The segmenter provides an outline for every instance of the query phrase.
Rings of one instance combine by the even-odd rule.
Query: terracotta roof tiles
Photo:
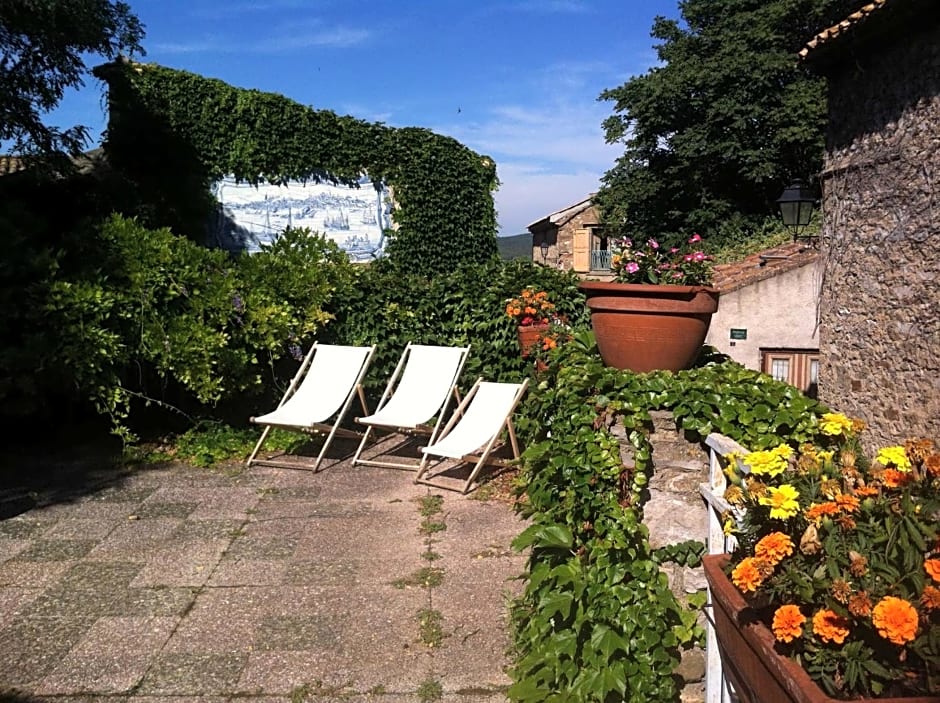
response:
[[[818,33],[799,53],[800,58],[805,60],[817,48],[848,32],[872,15],[888,5],[896,5],[900,0],[872,0],[842,21]]]
[[[713,285],[723,293],[728,293],[741,288],[815,262],[818,257],[818,250],[811,244],[804,242],[791,242],[747,256],[738,262],[714,266]]]

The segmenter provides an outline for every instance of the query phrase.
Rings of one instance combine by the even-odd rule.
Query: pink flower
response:
[[[692,262],[693,260],[693,255],[691,254],[686,254],[682,259],[686,262]]]
[[[695,262],[700,262],[704,261],[706,257],[704,253],[700,251],[693,253],[693,258]]]
[[[699,234],[695,233],[689,240],[689,243],[696,243],[701,241],[702,239]]]
[[[679,253],[679,249],[676,247],[674,247],[670,249],[670,254],[674,254]]]
[[[636,273],[639,269],[639,265],[635,262],[630,262],[625,266],[626,270],[630,273]]]
[[[653,249],[658,249],[660,245],[659,244],[655,239],[651,239],[648,241],[648,245]]]

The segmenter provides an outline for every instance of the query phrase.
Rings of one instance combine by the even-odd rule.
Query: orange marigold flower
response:
[[[935,582],[940,582],[940,558],[933,558],[925,560],[924,565],[926,571]]]
[[[755,546],[755,556],[772,565],[776,565],[784,558],[791,555],[794,550],[794,545],[790,538],[785,534],[781,532],[773,532],[763,537]]]
[[[924,461],[926,457],[934,451],[935,445],[932,440],[924,438],[912,439],[906,441],[904,446],[907,454],[913,462],[920,463]]]
[[[819,521],[818,520],[825,516],[832,516],[838,514],[840,508],[834,503],[828,502],[830,503],[812,504],[805,512],[806,519]]]
[[[757,558],[751,557],[747,557],[740,562],[733,570],[731,576],[732,582],[744,593],[756,591],[762,583],[764,579],[764,572],[766,568]]]
[[[855,495],[863,498],[868,497],[877,496],[879,492],[877,488],[872,486],[859,486],[855,488]]]
[[[931,476],[936,477],[940,477],[940,454],[931,454],[924,459],[924,467]]]
[[[872,621],[881,637],[897,645],[902,645],[913,640],[916,636],[918,625],[918,613],[911,604],[905,600],[892,596],[886,596],[879,601],[872,610]]]
[[[885,486],[889,488],[897,488],[901,487],[907,483],[912,479],[912,474],[909,472],[903,472],[890,468],[886,468],[882,473],[882,481]]]
[[[846,494],[840,494],[835,497],[834,501],[840,510],[847,512],[855,512],[858,510],[860,503],[859,499],[852,495]]]
[[[927,585],[921,597],[921,604],[928,610],[935,610],[940,609],[940,589],[933,586]]]
[[[871,613],[872,605],[868,592],[862,591],[850,597],[848,604],[849,613],[857,617],[868,617]]]
[[[812,624],[813,632],[823,640],[827,642],[833,642],[837,644],[842,644],[849,633],[849,620],[828,609],[824,609],[817,612],[813,617]]]
[[[795,605],[783,605],[777,609],[774,615],[772,625],[772,629],[777,640],[784,642],[789,642],[802,636],[802,625],[806,622],[806,618],[800,611],[799,607]]]

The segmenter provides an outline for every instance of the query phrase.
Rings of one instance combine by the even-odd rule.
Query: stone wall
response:
[[[708,481],[709,452],[703,444],[689,442],[676,428],[672,413],[656,411],[651,414],[653,422],[650,433],[654,470],[649,486],[649,498],[644,507],[644,523],[649,530],[651,545],[654,549],[691,540],[705,542],[707,534],[707,514],[704,501],[699,492],[699,485]],[[677,672],[685,682],[681,703],[697,703],[704,700],[705,657],[703,649],[695,649],[683,653],[682,661]],[[701,567],[694,569],[674,564],[667,564],[662,567],[669,579],[671,590],[681,599],[707,587]],[[626,466],[633,466],[632,446],[626,438],[622,424],[612,430],[621,437],[621,457]],[[704,626],[704,615],[699,619]]]
[[[868,423],[867,440],[871,446],[899,442],[912,435],[940,439],[940,171],[940,28],[933,26],[887,47],[872,42],[827,71],[830,87],[829,106],[830,118],[826,162],[822,178],[824,223],[822,237],[823,272],[820,319],[820,401]]]

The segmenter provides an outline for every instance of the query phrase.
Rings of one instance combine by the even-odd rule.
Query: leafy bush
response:
[[[343,292],[352,279],[352,267],[334,243],[304,231],[289,231],[262,254],[232,258],[225,252],[203,248],[166,230],[147,230],[135,220],[114,215],[86,235],[80,246],[34,258],[34,279],[24,286],[36,306],[34,315],[15,323],[21,333],[9,343],[25,342],[30,364],[7,347],[0,356],[8,371],[32,377],[36,394],[53,387],[70,387],[114,420],[121,435],[131,437],[126,422],[133,398],[190,409],[265,391],[277,385],[280,375],[275,365],[295,348],[310,343],[330,318],[323,308],[333,295]],[[28,321],[36,325],[29,333]]]
[[[383,388],[408,341],[423,344],[472,345],[464,376],[468,385],[481,374],[489,380],[517,380],[527,373],[531,364],[521,358],[514,323],[505,314],[506,300],[528,285],[546,291],[557,304],[557,311],[575,325],[586,325],[587,317],[582,295],[577,289],[577,277],[525,261],[499,262],[461,267],[449,274],[430,278],[405,272],[390,262],[379,261],[360,271],[346,298],[336,298],[330,308],[337,320],[326,329],[326,338],[337,343],[354,344],[379,344],[366,384],[374,392]]]
[[[774,446],[785,436],[799,442],[815,433],[815,421],[826,409],[792,387],[719,357],[704,355],[702,365],[689,371],[636,374],[603,366],[591,333],[580,331],[550,354],[551,362],[531,389],[516,424],[526,443],[519,509],[532,523],[513,543],[517,549],[530,548],[526,589],[513,605],[515,659],[509,696],[516,701],[540,701],[552,698],[585,701],[675,701],[678,696],[673,673],[681,648],[692,645],[697,637],[693,612],[675,598],[658,566],[667,557],[695,564],[700,550],[692,543],[653,552],[641,517],[654,462],[649,437],[651,410],[671,410],[679,427],[696,440],[716,430],[751,448]],[[634,467],[624,466],[620,451],[621,440],[633,451]],[[623,425],[623,440],[610,431],[616,423]]]

